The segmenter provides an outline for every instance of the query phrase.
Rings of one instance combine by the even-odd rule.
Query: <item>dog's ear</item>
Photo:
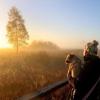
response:
[[[74,54],[67,54],[67,57],[65,58],[73,58],[74,56]]]
[[[74,56],[73,54],[67,54],[67,56],[65,60],[65,63],[70,63],[71,62],[71,58],[72,60]]]
[[[74,54],[70,54],[70,58],[73,58],[74,56]]]

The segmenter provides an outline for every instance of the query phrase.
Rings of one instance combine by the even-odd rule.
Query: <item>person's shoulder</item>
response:
[[[96,63],[100,64],[100,57],[98,56],[93,56],[93,58],[92,58],[94,62],[98,62]]]
[[[97,59],[100,63],[100,57],[98,56],[97,55]]]
[[[95,59],[100,60],[100,57],[95,55],[92,57]]]

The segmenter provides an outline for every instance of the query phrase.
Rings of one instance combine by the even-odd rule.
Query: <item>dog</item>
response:
[[[79,75],[81,68],[81,64],[82,66],[81,61],[76,55],[72,54],[68,54],[65,60],[65,62],[68,66],[67,77],[69,84],[69,96],[67,97],[73,97],[75,93],[75,87],[76,89],[75,83],[78,79],[78,75]]]
[[[72,54],[68,54],[65,60],[66,65],[67,64],[72,63],[77,63],[81,64],[81,61],[76,55]]]
[[[76,55],[72,54],[68,54],[65,60],[65,62],[68,66],[67,78],[70,79],[70,77],[75,78],[77,78],[82,68],[82,63],[80,59],[80,57],[79,59]]]

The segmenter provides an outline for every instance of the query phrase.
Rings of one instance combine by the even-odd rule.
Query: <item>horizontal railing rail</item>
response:
[[[41,89],[35,92],[31,93],[28,94],[18,98],[18,99],[16,100],[70,100],[65,98],[70,98],[67,96],[69,96],[68,92],[68,88],[66,88],[68,85],[68,81],[66,80],[62,80],[64,81],[60,81],[53,84],[49,85],[48,86]],[[98,85],[99,83],[100,85],[100,76],[96,83],[95,85],[94,83],[95,87],[94,85],[92,91],[91,90],[90,88],[89,94],[87,94],[89,93],[85,94],[89,96],[85,96],[88,98],[91,94],[90,91],[92,92],[93,92]],[[55,96],[55,93],[58,92],[58,95],[57,93],[56,97]],[[61,96],[63,96],[63,99],[60,99]],[[63,94],[62,92],[63,89]],[[85,98],[84,100],[86,100]],[[55,99],[54,98],[55,97],[55,98]]]
[[[37,91],[23,96],[18,98],[17,100],[38,100],[36,98],[42,97],[48,94],[48,93],[52,93],[51,92],[56,90],[66,85],[68,82],[67,80],[62,80],[64,81],[60,81],[51,85],[48,85],[48,86],[41,89]]]

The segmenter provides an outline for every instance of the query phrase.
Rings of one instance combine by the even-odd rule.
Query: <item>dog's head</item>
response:
[[[76,55],[72,54],[68,54],[65,60],[66,65],[67,64],[74,63],[81,63],[81,61]]]
[[[66,65],[67,64],[72,63],[73,59],[74,59],[75,55],[71,54],[68,54],[65,60]]]

